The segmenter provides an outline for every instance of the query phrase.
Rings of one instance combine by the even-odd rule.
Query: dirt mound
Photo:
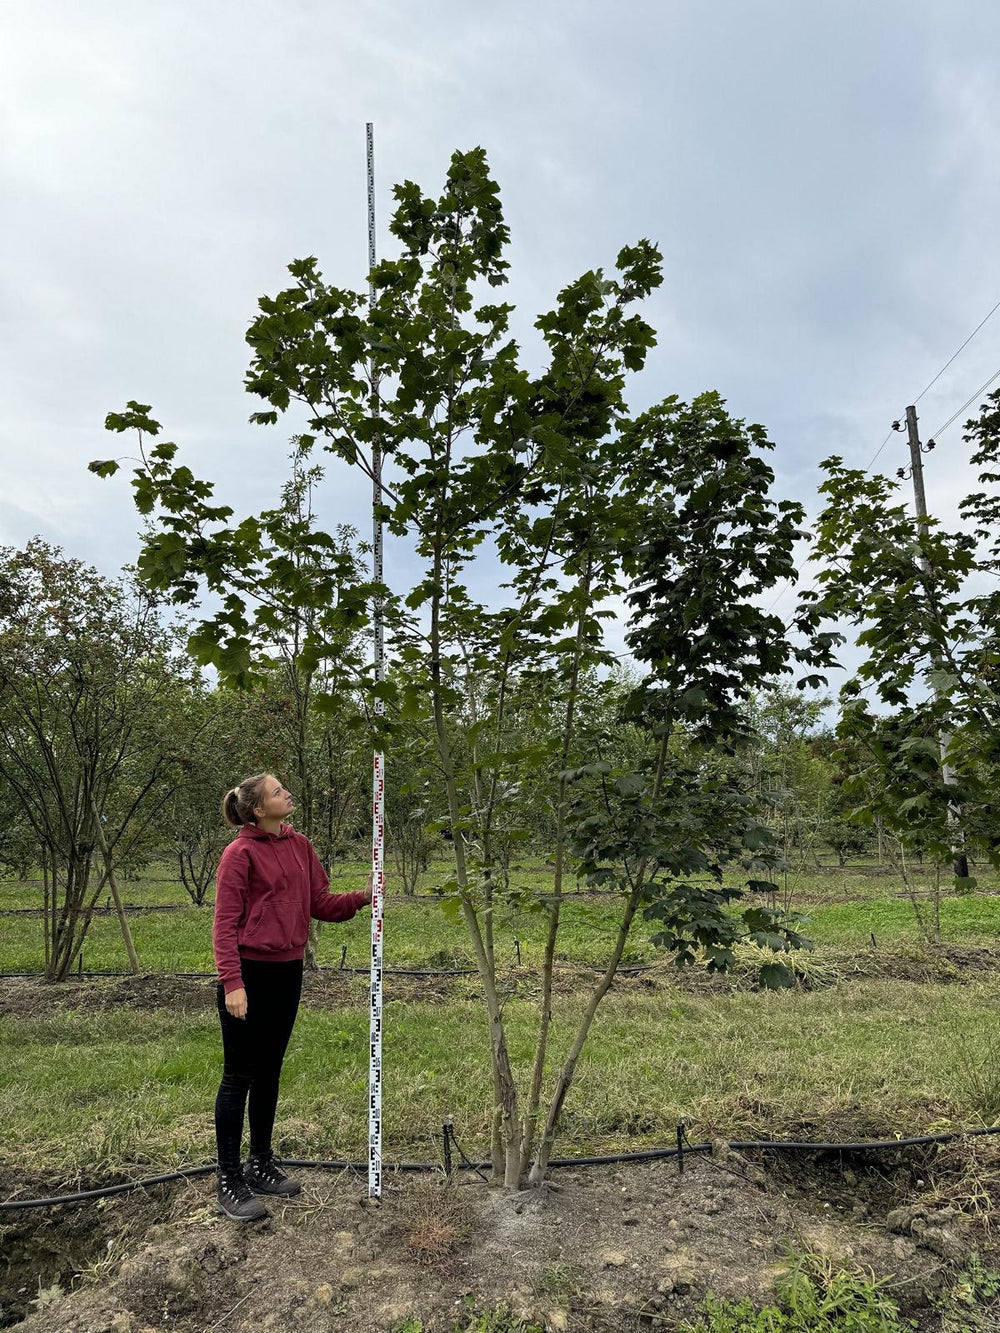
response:
[[[33,1309],[44,1311],[73,1285],[80,1285],[83,1274],[92,1282],[100,1281],[138,1238],[166,1214],[175,1192],[164,1185],[104,1200],[88,1207],[69,1206],[0,1214],[0,1327],[16,1326]],[[0,1194],[4,1199],[44,1197],[51,1192],[41,1172],[4,1172],[0,1181]]]
[[[837,967],[843,979],[893,979],[925,983],[967,982],[976,980],[983,974],[1000,969],[1000,950],[991,947],[950,944],[941,944],[917,950],[860,950],[849,953],[830,954],[837,959]]]
[[[214,1006],[214,983],[209,979],[187,978],[161,974],[148,974],[139,976],[74,978],[58,983],[49,983],[38,977],[18,977],[0,978],[0,1010],[6,1015],[23,1019],[39,1018],[52,1010],[84,1008],[89,1012],[122,1008],[140,1010],[166,1008],[188,1012],[196,1012]]]
[[[358,1176],[304,1170],[302,1195],[271,1207],[271,1218],[243,1227],[216,1215],[213,1177],[181,1184],[163,1203],[138,1195],[110,1201],[103,1210],[63,1208],[48,1216],[15,1214],[23,1250],[33,1227],[51,1238],[88,1220],[97,1227],[93,1241],[104,1258],[68,1292],[67,1260],[42,1265],[39,1242],[16,1270],[19,1293],[7,1293],[8,1322],[28,1308],[23,1333],[147,1333],[156,1327],[201,1333],[218,1325],[241,1333],[294,1328],[310,1333],[386,1333],[417,1317],[425,1330],[449,1330],[470,1304],[483,1310],[505,1301],[515,1316],[555,1329],[632,1330],[644,1326],[671,1328],[712,1289],[722,1295],[768,1301],[786,1248],[812,1251],[833,1261],[867,1265],[893,1281],[908,1313],[922,1319],[945,1276],[972,1248],[974,1234],[967,1219],[931,1196],[888,1197],[890,1208],[877,1213],[852,1190],[841,1199],[799,1177],[798,1186],[735,1154],[721,1151],[718,1156],[689,1158],[682,1175],[674,1162],[559,1172],[553,1186],[512,1195],[488,1189],[473,1177],[449,1188],[432,1178],[390,1177],[382,1203],[369,1202]],[[14,1237],[4,1234],[4,1252],[14,1252]]]
[[[49,983],[38,977],[0,977],[0,1012],[15,1018],[35,1018],[56,1008],[98,1010],[124,1009],[143,1010],[166,1009],[190,1014],[214,1009],[215,979],[162,974],[132,976],[71,978],[61,983]],[[813,988],[874,979],[893,979],[920,983],[967,982],[1000,969],[1000,949],[944,943],[933,948],[908,950],[825,950],[815,955],[804,955],[802,985]],[[678,967],[664,959],[649,965],[623,969],[613,982],[616,991],[642,993],[673,988],[699,995],[726,994],[759,987],[754,967],[737,967],[727,973],[710,973],[703,967]],[[304,974],[303,1006],[329,1010],[367,1006],[368,974],[331,969]],[[384,981],[385,1002],[443,1003],[457,995],[478,993],[478,978],[441,975],[387,974]],[[557,995],[592,989],[598,974],[595,969],[562,962],[556,970],[552,986]],[[520,968],[506,973],[505,984],[524,998],[538,993],[541,981],[534,969]]]
[[[37,1018],[55,1009],[85,1009],[89,1012],[119,1009],[146,1010],[165,1009],[189,1013],[215,1010],[215,979],[165,974],[146,974],[137,976],[73,978],[61,983],[49,983],[38,977],[0,977],[0,1013],[20,1019]],[[303,1004],[307,1007],[330,1009],[366,1007],[368,995],[368,977],[343,971],[306,973],[303,990]],[[442,1002],[452,994],[455,979],[444,977],[387,976],[384,985],[385,1003],[403,1001]]]

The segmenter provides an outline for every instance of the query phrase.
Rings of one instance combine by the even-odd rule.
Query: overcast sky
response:
[[[374,121],[382,255],[392,183],[407,177],[437,193],[453,149],[483,145],[499,182],[513,239],[509,290],[530,352],[530,323],[580,271],[612,263],[620,245],[648,236],[664,251],[666,282],[646,308],[660,340],[631,396],[637,404],[717,387],[734,412],[768,427],[782,490],[814,506],[819,460],[833,452],[866,466],[889,427],[999,298],[1000,7],[988,0],[714,1],[517,0],[392,2],[275,0],[35,0],[0,10],[0,320],[1,543],[21,544],[38,532],[110,574],[137,554],[137,522],[126,480],[101,481],[85,471],[88,460],[123,451],[102,420],[132,397],[150,404],[184,458],[242,513],[276,498],[295,418],[269,429],[247,425],[245,332],[259,296],[287,285],[286,263],[314,253],[329,279],[363,288],[367,268],[364,122]],[[918,404],[927,436],[1000,366],[1000,311]],[[958,425],[926,462],[930,509],[949,518],[968,478]],[[364,486],[349,481],[323,502],[328,519],[357,519],[364,511]],[[905,436],[894,436],[879,460],[891,470],[906,460]]]

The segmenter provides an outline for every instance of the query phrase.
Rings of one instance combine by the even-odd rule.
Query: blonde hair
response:
[[[226,793],[222,802],[222,814],[227,823],[235,827],[239,827],[248,824],[256,824],[255,808],[259,804],[263,786],[269,774],[263,773],[245,779],[236,787]]]

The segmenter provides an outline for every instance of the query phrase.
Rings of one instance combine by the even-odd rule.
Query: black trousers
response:
[[[215,1107],[215,1119],[219,1166],[221,1170],[235,1170],[241,1164],[244,1117],[249,1102],[250,1151],[257,1154],[270,1152],[282,1063],[300,1002],[303,970],[302,959],[285,962],[266,962],[243,959],[241,969],[247,997],[247,1016],[242,1020],[231,1015],[226,1008],[222,982],[217,984],[217,1005],[221,1021],[224,1067]]]

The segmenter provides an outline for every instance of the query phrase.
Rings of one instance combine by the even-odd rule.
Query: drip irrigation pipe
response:
[[[135,974],[124,970],[88,970],[84,972],[68,972],[64,981],[85,980],[92,978],[127,978],[139,975],[147,977],[189,979],[217,979],[217,974],[210,972],[155,972]],[[432,969],[398,968],[387,967],[382,970],[387,975],[426,977],[477,976],[478,968]],[[315,970],[320,972],[343,973],[369,976],[369,967],[341,967],[333,965],[320,965]],[[0,971],[0,979],[44,979],[45,973],[36,971]],[[615,976],[634,975],[654,969],[655,964],[644,964],[619,967]],[[556,969],[562,971],[566,970],[602,973],[606,970],[598,965],[556,964]]]
[[[150,904],[122,903],[123,911],[134,914],[181,911],[194,906],[212,907],[215,902],[206,900],[203,904],[186,903]],[[8,916],[44,916],[47,909],[40,908],[7,908],[0,910],[0,918]],[[94,906],[91,916],[102,916],[117,915],[116,907]]]
[[[999,1126],[893,1139],[854,1142],[766,1141],[730,1141],[726,1146],[736,1152],[759,1151],[775,1152],[792,1151],[858,1153],[866,1151],[884,1151],[949,1142],[958,1139],[1000,1134]],[[217,1170],[214,1163],[179,1170],[140,1180],[89,1190],[43,1198],[0,1201],[0,1213],[87,1201],[154,1185],[211,1174]],[[548,1164],[551,1169],[647,1162],[713,1152],[713,1143],[685,1144],[681,1146],[606,1155],[551,1159]],[[281,1158],[282,1164],[297,1168],[310,1168],[367,1173],[369,1163],[333,1160],[327,1161]],[[384,1169],[390,1172],[413,1173],[442,1171],[440,1163],[400,1163],[386,1165]],[[462,1153],[463,1161],[456,1169],[480,1172],[492,1169],[489,1162],[470,1163]]]
[[[210,972],[161,972],[134,974],[123,970],[88,970],[84,973],[68,972],[64,980],[86,980],[90,978],[127,978],[139,975],[147,977],[189,979],[217,979],[217,974]],[[426,969],[384,968],[385,974],[390,975],[439,977],[477,975],[477,969]],[[369,968],[322,965],[315,970],[322,972],[357,974],[368,976]],[[0,979],[43,979],[45,974],[41,972],[28,972],[2,971]]]

